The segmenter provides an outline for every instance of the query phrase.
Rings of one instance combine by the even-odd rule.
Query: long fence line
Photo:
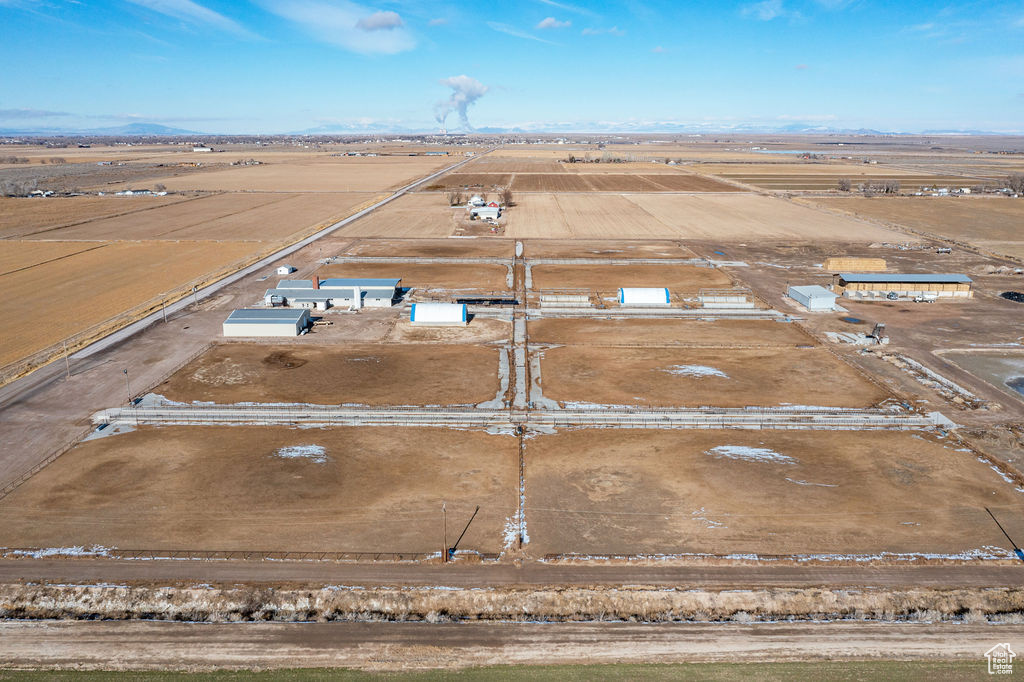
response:
[[[247,561],[298,562],[421,562],[440,558],[440,552],[412,552],[310,551],[258,550],[135,549],[98,548],[91,550],[84,548],[78,552],[56,552],[46,548],[26,547],[0,548],[0,559],[9,560],[41,558],[74,560],[87,559],[136,560]],[[456,558],[483,561],[497,561],[501,556],[496,553],[484,553],[473,550],[458,550]]]
[[[5,484],[0,490],[0,500],[7,496],[34,475],[71,449],[93,430],[91,428],[84,431],[74,438],[70,440],[53,452],[42,461],[38,462],[9,483]]]

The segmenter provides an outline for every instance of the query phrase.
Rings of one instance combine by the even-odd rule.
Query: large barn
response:
[[[440,303],[416,303],[411,305],[410,316],[411,324],[419,326],[466,326],[468,322],[467,308],[466,304]]]
[[[281,280],[276,288],[267,290],[264,296],[265,304],[272,306],[287,306],[303,308],[312,308],[324,310],[332,306],[363,307],[391,307],[398,294],[401,279],[343,278],[336,278],[320,280],[315,276],[312,280]]]
[[[233,311],[223,323],[223,336],[263,337],[298,336],[309,324],[309,311],[304,309],[299,310],[289,309],[241,309]]]
[[[660,306],[664,307],[670,305],[670,294],[668,288],[620,288],[618,291],[618,302],[624,306]]]
[[[939,298],[968,298],[973,296],[971,277],[961,274],[899,274],[867,273],[840,273],[833,276],[833,291],[843,297],[868,299],[885,297],[894,292],[898,297],[921,296],[933,296]]]

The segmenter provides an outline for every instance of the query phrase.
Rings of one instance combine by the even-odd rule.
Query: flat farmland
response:
[[[533,174],[520,173],[513,176],[512,190],[522,192],[588,192],[593,191],[593,187],[589,184],[583,176],[567,173]]]
[[[401,278],[403,287],[422,289],[480,290],[503,290],[508,288],[506,267],[501,265],[385,263],[380,264],[368,263],[345,263],[324,266],[319,269],[317,274],[323,279],[328,277],[349,278],[361,277],[372,278]]]
[[[486,191],[493,191],[498,188],[508,187],[511,181],[512,175],[507,173],[483,172],[458,172],[445,175],[431,182],[423,189],[430,191],[457,189],[462,189]]]
[[[836,209],[872,219],[903,225],[912,229],[964,242],[970,242],[997,252],[1006,252],[1024,256],[1024,201],[1002,198],[978,197],[925,197],[863,198],[820,199],[819,204],[827,208]]]
[[[484,257],[507,258],[511,260],[514,256],[514,245],[503,239],[463,239],[448,238],[444,239],[361,239],[343,249],[343,255],[378,257]]]
[[[518,239],[526,238],[577,239],[653,239],[679,237],[678,230],[673,229],[643,210],[639,210],[636,204],[621,195],[578,195],[526,194],[516,196],[516,205],[504,214],[506,221],[506,236]]]
[[[849,178],[855,189],[859,183],[880,184],[890,180],[898,181],[904,191],[917,189],[922,186],[956,186],[977,184],[980,179],[945,173],[923,173],[901,168],[882,166],[847,164],[820,164],[779,163],[775,164],[702,164],[694,167],[704,173],[766,189],[793,190],[837,190],[839,178]]]
[[[75,197],[17,198],[0,197],[0,238],[24,238],[30,235],[40,238],[53,238],[50,233],[55,229],[111,216],[143,212],[184,200],[181,196],[144,197],[79,196]]]
[[[456,162],[446,157],[323,157],[304,161],[270,162],[256,166],[243,166],[193,175],[154,180],[166,185],[169,190],[307,192],[364,192],[396,189],[430,172]]]
[[[498,352],[495,348],[465,345],[454,347],[431,344],[408,345],[402,344],[346,344],[339,347],[228,343],[214,347],[181,369],[153,390],[172,400],[185,402],[208,401],[224,404],[243,402],[269,402],[327,404],[357,403],[375,405],[445,405],[475,403],[493,399],[498,391]]]
[[[0,319],[5,320],[0,330],[0,366],[40,350],[191,281],[208,278],[254,253],[253,244],[244,242],[194,242],[169,242],[117,243],[91,248],[95,244],[75,243],[74,249],[87,249],[62,258],[50,260],[0,276],[5,295],[0,303]],[[14,253],[19,257],[41,247],[42,243],[6,241],[2,250],[5,254]]]
[[[467,164],[464,168],[471,172],[490,173],[559,173],[565,170],[564,166],[556,160],[547,158],[519,158],[497,157],[493,153]]]
[[[32,235],[33,238],[71,240],[205,240],[282,241],[294,234],[309,231],[318,226],[325,226],[354,212],[380,195],[368,193],[320,194],[256,194],[235,193],[208,196],[156,207],[149,210],[93,220],[62,228],[55,228]]]
[[[692,407],[705,406],[730,407],[796,405],[835,407],[869,407],[889,398],[890,394],[824,349],[768,348],[764,349],[640,348],[566,346],[544,350],[541,367],[545,397],[560,401],[575,401],[606,404]]]
[[[5,241],[0,252],[0,276],[7,275],[43,264],[58,261],[79,253],[95,249],[101,246],[93,243],[71,242],[57,242]]]
[[[527,240],[524,244],[524,255],[528,258],[607,258],[669,259],[695,258],[696,254],[679,242],[667,240],[652,241],[594,240],[583,241]]]
[[[676,431],[598,430],[573,430],[529,440],[526,446],[526,518],[530,541],[526,548],[533,555],[574,552],[597,555],[698,553],[775,555],[912,553],[953,554],[993,547],[1012,549],[983,508],[988,505],[1003,520],[1011,536],[1024,534],[1024,497],[971,452],[960,452],[915,434],[898,432]]]
[[[451,208],[442,195],[428,193],[414,193],[405,195],[344,228],[335,235],[342,237],[426,238],[449,237],[465,219],[466,213],[465,208]]]
[[[504,525],[517,511],[518,451],[517,438],[438,428],[372,428],[292,429],[268,427],[143,427],[134,432],[81,443],[0,502],[0,547],[48,547],[99,546],[134,549],[301,551],[440,552],[442,543],[440,509],[444,501],[452,527],[466,524],[476,504],[482,506],[459,548],[490,552],[502,550]]]
[[[599,346],[640,345],[694,347],[727,347],[732,346],[787,347],[791,348],[797,345],[817,345],[816,341],[795,324],[761,320],[721,320],[709,321],[662,319],[602,319],[542,318],[528,322],[530,343],[545,344]]]
[[[783,239],[860,242],[893,241],[916,241],[902,233],[850,218],[815,210],[784,200],[749,194],[718,195],[710,194],[697,195],[633,194],[624,197],[644,210],[661,224],[664,236],[687,239],[734,241],[757,239]]]
[[[721,269],[684,265],[591,266],[587,265],[536,265],[531,268],[534,289],[579,288],[611,293],[621,287],[667,287],[673,295],[687,293],[696,294],[700,288],[720,288],[732,285],[732,281]]]

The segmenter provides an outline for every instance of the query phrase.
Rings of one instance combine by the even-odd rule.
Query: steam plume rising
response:
[[[460,75],[440,80],[440,84],[451,88],[452,92],[448,99],[437,103],[435,107],[435,118],[443,129],[448,115],[454,111],[458,113],[461,125],[465,130],[469,131],[473,129],[468,120],[467,108],[489,91],[489,87],[465,75]]]

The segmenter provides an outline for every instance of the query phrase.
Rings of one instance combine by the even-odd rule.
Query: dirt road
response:
[[[939,659],[977,660],[979,676],[986,674],[984,652],[998,642],[1008,642],[1016,650],[1024,641],[1024,626],[839,623],[729,625],[695,624],[642,625],[622,623],[549,624],[423,624],[401,623],[195,624],[142,622],[9,622],[0,624],[0,667],[64,667],[114,669],[187,669],[217,667],[254,668],[305,667],[351,667],[375,670],[402,670],[508,664],[611,663],[640,662],[734,662],[776,660]]]
[[[0,582],[34,581],[75,582],[190,581],[215,583],[248,582],[260,583],[273,582],[336,583],[348,585],[438,585],[466,587],[541,585],[566,585],[631,584],[698,587],[712,589],[809,586],[941,587],[945,588],[1018,586],[1024,581],[1024,565],[807,566],[745,566],[597,565],[532,563],[479,565],[471,564],[428,565],[387,563],[368,563],[148,560],[72,559],[20,559],[0,560]]]

